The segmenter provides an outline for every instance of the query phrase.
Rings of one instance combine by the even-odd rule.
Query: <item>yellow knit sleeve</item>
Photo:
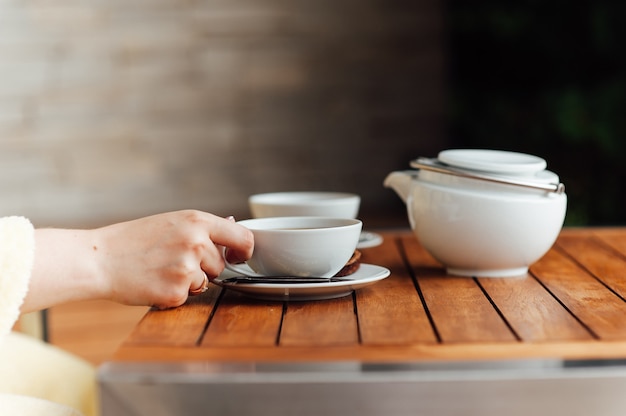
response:
[[[0,340],[10,331],[20,314],[20,308],[26,295],[33,266],[35,248],[34,229],[29,219],[14,216],[14,217],[0,217]]]

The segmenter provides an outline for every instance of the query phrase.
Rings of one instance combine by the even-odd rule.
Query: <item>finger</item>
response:
[[[211,239],[215,244],[227,247],[229,248],[230,255],[237,257],[237,260],[242,261],[248,259],[252,254],[254,243],[254,238],[252,232],[248,229],[231,220],[224,218],[215,217],[215,222],[210,234]]]
[[[239,252],[235,250],[226,248],[224,254],[226,261],[233,264],[242,263],[249,259],[251,257],[245,253]]]
[[[223,270],[225,266],[224,258],[222,254],[223,249],[221,246],[209,245],[207,250],[202,259],[200,264],[201,268],[208,276],[211,281],[220,274]]]
[[[187,210],[182,212],[183,219],[187,221],[187,225],[191,225],[195,227],[200,227],[205,230],[214,244],[230,247],[242,252],[252,251],[253,241],[253,236],[250,230],[236,223],[233,216],[225,218],[220,217],[206,212],[194,210]]]
[[[209,279],[206,273],[202,272],[202,280],[200,284],[196,286],[192,285],[189,289],[188,294],[190,296],[196,296],[201,294],[207,291],[209,287]]]

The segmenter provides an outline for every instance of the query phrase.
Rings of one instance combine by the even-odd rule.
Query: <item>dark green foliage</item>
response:
[[[454,0],[447,3],[449,73],[448,112],[449,135],[455,146],[514,150],[539,155],[548,160],[549,168],[560,175],[569,196],[567,225],[584,225],[626,224],[626,3],[603,0],[578,2],[552,1],[466,1]]]

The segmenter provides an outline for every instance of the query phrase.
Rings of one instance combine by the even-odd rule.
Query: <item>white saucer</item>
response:
[[[358,249],[374,247],[382,244],[383,240],[382,236],[376,233],[366,231],[362,231],[357,246]]]
[[[267,300],[286,301],[284,300],[299,301],[305,301],[331,299],[346,296],[350,294],[355,290],[372,284],[381,280],[389,276],[391,271],[383,267],[369,264],[361,264],[359,268],[356,272],[349,276],[352,280],[323,283],[289,284],[229,283],[223,283],[221,280],[235,275],[235,274],[227,270],[217,278],[213,280],[214,283],[221,286],[244,294],[251,297]]]

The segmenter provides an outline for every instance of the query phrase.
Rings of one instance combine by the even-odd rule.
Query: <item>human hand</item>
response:
[[[90,230],[44,228],[35,230],[35,256],[27,293],[21,307],[22,313],[39,310],[63,303],[81,300],[106,299],[125,304],[155,306],[162,308],[179,306],[186,301],[190,291],[202,287],[206,276],[210,279],[216,277],[223,269],[222,246],[228,248],[228,261],[236,262],[245,261],[251,256],[254,244],[252,232],[231,220],[196,210],[186,210],[161,214]]]
[[[187,210],[156,215],[136,220],[112,225],[95,230],[94,248],[100,268],[100,282],[108,298],[121,303],[133,305],[152,305],[162,308],[179,306],[187,300],[189,290],[202,286],[206,275],[211,280],[220,274],[225,266],[220,245],[228,248],[229,261],[244,261],[251,256],[253,248],[253,236],[251,232],[233,221],[199,211]]]

